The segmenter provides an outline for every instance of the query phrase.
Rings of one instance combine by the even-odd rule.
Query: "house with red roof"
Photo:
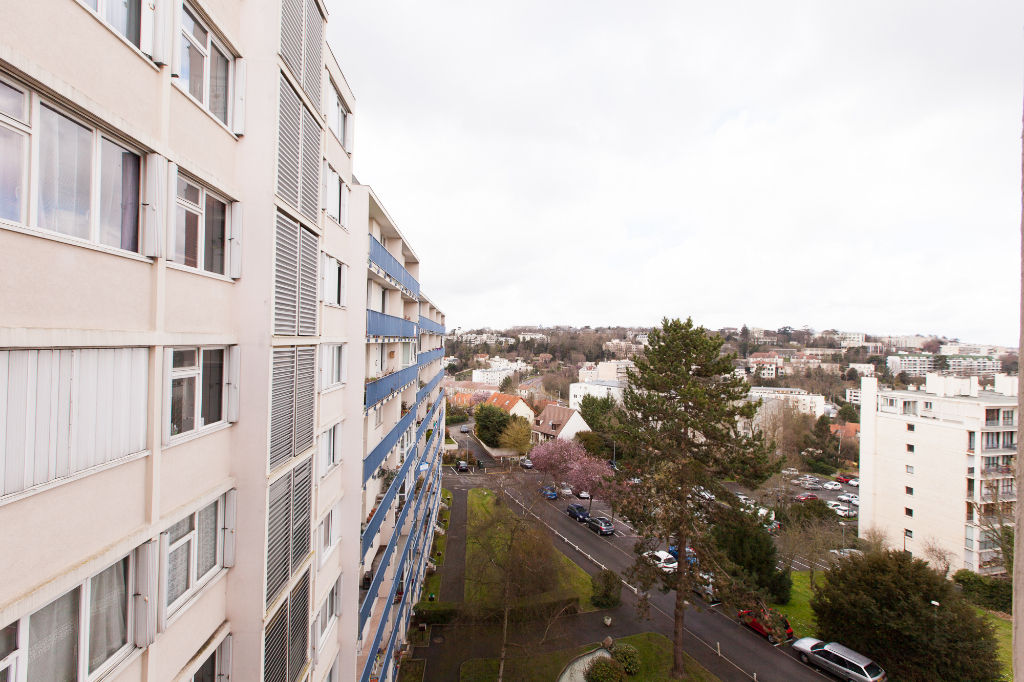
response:
[[[534,443],[542,443],[557,438],[567,440],[573,439],[577,433],[591,430],[577,410],[552,404],[548,404],[538,416],[531,421],[532,439]]]
[[[501,409],[512,416],[520,416],[532,423],[534,420],[534,415],[533,411],[521,396],[499,393],[495,393],[486,400],[484,404],[492,405]]]

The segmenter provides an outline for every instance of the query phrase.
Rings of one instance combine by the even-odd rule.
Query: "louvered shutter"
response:
[[[283,59],[297,77],[301,74],[302,52],[302,35],[303,13],[302,0],[283,0],[282,5],[281,36],[281,52]]]
[[[291,475],[289,474],[271,484],[268,493],[267,577],[267,590],[266,599],[269,604],[287,582],[289,575],[289,560],[291,533],[290,507],[291,503]]]
[[[217,682],[230,682],[232,673],[233,641],[232,635],[229,632],[220,646],[220,675],[222,679]]]
[[[317,222],[320,203],[319,193],[321,183],[320,176],[322,165],[321,140],[321,130],[316,119],[306,108],[302,106],[301,114],[302,151],[301,156],[301,202],[299,206],[301,213],[312,221]]]
[[[245,131],[246,76],[247,74],[247,62],[243,59],[239,57],[234,59],[233,107],[232,105],[232,132],[239,136],[244,135]]]
[[[294,443],[293,455],[301,453],[313,445],[315,433],[316,362],[316,346],[304,346],[296,348]]]
[[[305,26],[303,46],[303,66],[302,81],[304,90],[315,105],[317,111],[321,110],[323,65],[322,60],[323,26],[324,21],[319,9],[317,0],[306,0],[305,15]]]
[[[167,581],[168,577],[166,568],[168,564],[169,554],[169,535],[166,531],[160,534],[158,541],[158,560],[160,569],[158,573],[157,628],[157,632],[163,632],[166,626],[167,612],[167,601],[165,596],[167,593]]]
[[[299,232],[298,303],[298,334],[307,336],[316,335],[317,331],[318,271],[319,251],[318,236],[314,233],[303,228]]]
[[[295,394],[295,347],[274,348],[273,358],[270,428],[269,465],[272,470],[293,455],[293,441]]]
[[[287,604],[284,604],[278,611],[268,624],[265,632],[264,655],[264,669],[263,682],[288,682],[287,647],[288,633]]]
[[[172,8],[170,14],[170,28],[169,32],[170,44],[170,69],[172,77],[179,77],[181,72],[182,48],[182,38],[180,30],[183,14],[182,2],[175,0],[169,0],[172,4]]]
[[[223,566],[229,568],[235,566],[236,546],[237,512],[237,490],[233,489],[227,492],[225,496],[225,501],[224,524],[222,529],[223,535]]]
[[[299,203],[300,149],[302,109],[298,95],[282,73],[280,80],[278,163],[277,193],[285,201],[298,209]]]
[[[292,473],[293,480],[292,495],[292,525],[291,568],[293,572],[310,551],[311,536],[312,468],[312,457],[295,468]]]
[[[308,648],[309,620],[309,596],[310,578],[308,570],[292,590],[288,602],[289,633],[288,650],[288,682],[297,682],[307,660]]]
[[[275,333],[283,335],[296,335],[298,326],[299,260],[298,223],[278,212],[276,224],[274,316]]]

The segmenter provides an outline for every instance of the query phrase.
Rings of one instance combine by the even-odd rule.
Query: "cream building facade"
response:
[[[0,46],[0,250],[11,256],[0,273],[0,539],[12,560],[0,567],[0,679],[10,682],[37,680],[263,680],[281,682],[393,679],[396,659],[427,562],[440,495],[439,444],[445,410],[439,398],[444,314],[418,289],[418,259],[371,192],[352,178],[354,97],[323,38],[328,8],[318,0],[81,0],[0,1],[7,30]]]

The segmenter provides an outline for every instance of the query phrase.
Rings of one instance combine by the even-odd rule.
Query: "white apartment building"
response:
[[[589,395],[598,398],[612,397],[616,403],[621,404],[625,385],[622,381],[595,380],[590,382],[578,382],[570,384],[569,407],[574,410],[579,410],[583,397]]]
[[[612,360],[597,363],[597,371],[596,380],[628,382],[628,372],[635,369],[635,364],[630,360]]]
[[[1016,377],[997,375],[992,389],[980,389],[977,377],[959,377],[928,374],[923,390],[879,390],[876,378],[862,378],[860,461],[860,536],[873,527],[884,531],[891,546],[903,548],[926,560],[925,547],[935,543],[953,559],[952,567],[987,573],[1002,571],[994,552],[995,545],[984,531],[983,522],[993,516],[993,501],[1016,501],[1014,474],[1018,417]]]
[[[5,33],[0,50],[0,251],[8,255],[0,276],[0,540],[10,560],[0,566],[0,681],[138,682],[232,680],[289,682],[391,679],[429,552],[440,491],[439,448],[445,410],[438,399],[444,316],[419,290],[417,260],[368,188],[352,180],[354,97],[323,38],[328,9],[320,0],[37,0],[29,4],[2,0]]]
[[[865,334],[858,332],[841,332],[837,335],[842,348],[859,347],[865,345]]]
[[[506,378],[511,377],[518,371],[511,367],[498,368],[476,369],[472,370],[471,381],[475,383],[499,385]]]
[[[949,371],[960,376],[974,376],[990,378],[1001,371],[1002,363],[996,358],[989,356],[955,355],[947,355],[947,360]]]
[[[847,388],[845,391],[845,401],[852,404],[861,405],[861,391],[859,388],[855,389],[851,388]]]
[[[874,376],[876,369],[875,365],[870,363],[850,363],[849,368],[857,371],[859,376],[865,377],[866,376]]]
[[[775,401],[780,401],[793,407],[802,413],[809,414],[817,418],[825,414],[825,401],[824,396],[817,394],[809,394],[805,389],[765,387],[752,386],[749,391],[748,398],[752,400]]]
[[[924,376],[935,369],[935,362],[934,357],[930,354],[901,354],[897,355],[891,355],[887,357],[886,363],[890,373],[895,376],[901,373],[905,373],[910,376]]]

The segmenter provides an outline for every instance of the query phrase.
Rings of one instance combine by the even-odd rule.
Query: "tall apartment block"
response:
[[[1016,497],[1015,480],[1018,414],[1017,377],[998,374],[989,388],[980,387],[978,378],[928,374],[924,385],[917,390],[879,390],[876,378],[861,378],[860,483],[860,536],[874,528],[884,531],[890,545],[907,550],[919,558],[931,559],[929,548],[934,546],[951,559],[952,570],[963,568],[986,574],[1004,572],[991,531],[1005,518],[1012,522]]]
[[[445,316],[419,288],[419,259],[373,192],[352,177],[354,98],[324,39],[328,7],[319,0],[0,0],[5,29],[0,49],[0,334],[0,682],[194,681],[337,682],[393,679],[411,609],[427,566],[440,494],[440,455],[445,410],[439,388]]]

